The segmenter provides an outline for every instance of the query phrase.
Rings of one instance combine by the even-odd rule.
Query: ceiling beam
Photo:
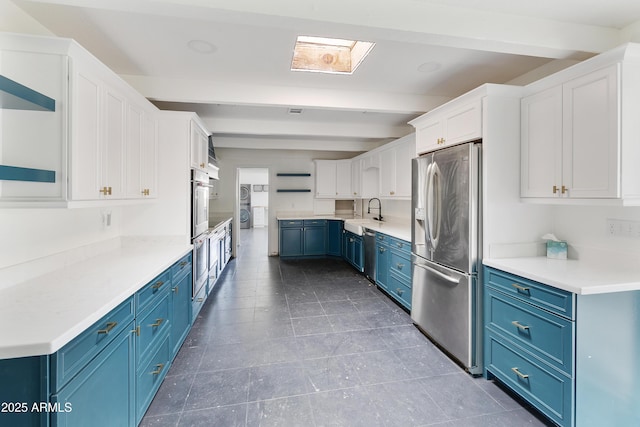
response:
[[[432,96],[423,96],[407,94],[387,94],[376,92],[333,90],[311,88],[241,84],[203,80],[184,79],[123,75],[124,79],[148,99],[176,102],[226,104],[263,106],[306,107],[407,114],[426,112],[448,101],[450,97]]]
[[[450,6],[442,3],[414,0],[375,1],[371,0],[235,0],[26,0],[45,3],[61,4],[173,16],[212,21],[299,29],[303,28],[309,31],[338,30],[347,36],[350,30],[365,36],[368,28],[372,33],[385,30],[387,39],[392,40],[524,55],[561,59],[583,59],[595,53],[600,53],[619,45],[623,36],[620,30],[598,26],[556,21],[510,14]]]

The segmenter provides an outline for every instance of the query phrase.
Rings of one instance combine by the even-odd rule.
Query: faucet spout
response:
[[[375,217],[373,218],[374,220],[383,221],[383,217],[381,213],[381,201],[377,198],[370,198],[368,202],[368,209],[367,213],[371,214],[371,203],[373,200],[377,200],[378,204],[378,208],[374,207],[373,209],[377,209],[379,211],[379,214],[377,218]]]

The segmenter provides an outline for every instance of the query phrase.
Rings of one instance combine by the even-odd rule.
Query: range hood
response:
[[[0,108],[7,109],[41,111],[55,111],[55,100],[6,77],[0,75]]]

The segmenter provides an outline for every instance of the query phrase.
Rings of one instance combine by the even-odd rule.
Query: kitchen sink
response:
[[[349,231],[357,235],[363,235],[364,228],[370,224],[374,224],[374,221],[370,219],[346,219],[344,222],[344,226],[345,230]]]

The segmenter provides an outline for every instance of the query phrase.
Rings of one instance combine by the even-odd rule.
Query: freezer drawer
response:
[[[412,266],[413,276],[411,317],[416,325],[427,335],[443,348],[473,374],[480,374],[482,369],[477,330],[479,324],[478,317],[477,278],[473,275],[467,275],[441,266],[414,256]]]

